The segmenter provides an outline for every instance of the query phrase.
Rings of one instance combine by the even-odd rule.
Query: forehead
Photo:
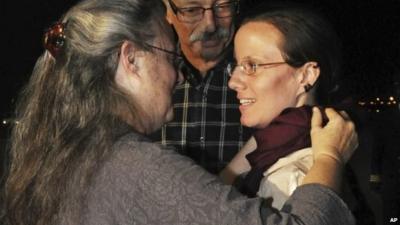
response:
[[[260,22],[256,21],[258,22],[249,22],[240,27],[238,33],[243,36],[247,36],[252,37],[254,36],[260,39],[279,42],[282,40],[283,36],[281,32],[275,26],[268,22]]]
[[[282,41],[283,41],[281,32],[277,28],[271,24],[266,22],[249,22],[240,27],[235,38],[235,52],[238,53],[238,51],[247,54],[250,52],[254,54],[262,55],[266,54],[271,56],[270,54],[274,53],[280,54],[281,50]]]
[[[170,0],[173,1],[173,2],[181,5],[185,4],[186,5],[191,4],[196,5],[194,4],[199,5],[211,5],[215,3],[215,2],[219,2],[224,0]]]

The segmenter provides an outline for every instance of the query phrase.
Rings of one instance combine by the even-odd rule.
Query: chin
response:
[[[240,120],[240,121],[243,126],[250,127],[254,127],[254,125],[250,120],[246,120],[246,119],[242,117]]]
[[[241,124],[244,126],[252,128],[261,129],[262,129],[268,126],[269,123],[263,123],[259,121],[255,121],[253,117],[253,119],[251,118],[247,119],[245,118],[241,118]]]
[[[208,61],[212,61],[218,59],[218,58],[221,54],[223,50],[223,48],[217,47],[213,47],[215,48],[204,49],[201,53],[202,58],[203,58]]]
[[[206,52],[208,53],[202,53],[202,55],[201,55],[204,60],[207,61],[213,61],[218,59],[220,55],[220,53],[216,54],[214,53],[210,53]]]

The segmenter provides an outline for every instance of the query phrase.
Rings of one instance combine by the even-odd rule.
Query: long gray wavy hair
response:
[[[154,40],[158,23],[162,23],[165,16],[165,8],[160,0],[84,0],[70,9],[60,21],[65,25],[63,45],[56,57],[47,50],[38,58],[29,82],[21,94],[17,107],[16,116],[17,123],[13,128],[11,140],[11,165],[5,187],[4,206],[4,220],[5,224],[26,225],[58,224],[57,215],[68,210],[74,210],[78,213],[92,174],[110,153],[113,140],[112,130],[127,113],[138,127],[142,122],[140,108],[115,82],[115,77],[120,47],[125,40],[132,41],[139,49],[148,50],[142,40]],[[68,187],[72,183],[77,185],[72,192]]]

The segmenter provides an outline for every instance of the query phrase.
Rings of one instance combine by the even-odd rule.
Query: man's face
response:
[[[206,61],[212,61],[216,60],[223,50],[232,40],[234,30],[233,23],[233,17],[216,18],[213,10],[205,10],[203,18],[195,22],[183,22],[177,18],[177,15],[172,10],[167,0],[166,3],[168,7],[167,19],[174,27],[177,33],[180,43],[182,51],[189,60],[193,57],[197,58],[201,58]],[[181,8],[198,7],[209,8],[219,4],[222,4],[231,1],[223,0],[170,0],[175,4],[177,8]]]

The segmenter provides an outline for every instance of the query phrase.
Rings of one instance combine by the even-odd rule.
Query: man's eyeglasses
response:
[[[179,70],[183,61],[183,57],[179,53],[165,49],[164,49],[160,47],[155,46],[145,43],[146,46],[156,50],[161,51],[170,55],[173,57],[173,65],[175,69]]]
[[[228,74],[231,76],[236,68],[237,67],[245,74],[250,76],[255,74],[257,70],[258,67],[265,68],[265,69],[280,65],[285,64],[286,64],[286,62],[282,62],[264,63],[255,63],[251,61],[247,60],[244,61],[243,60],[240,64],[232,63],[228,64],[227,69]]]
[[[213,13],[215,18],[222,18],[231,17],[237,14],[239,5],[238,1],[230,1],[218,3],[209,8],[197,7],[178,7],[171,1],[173,0],[168,0],[172,10],[177,17],[178,20],[182,22],[190,23],[194,23],[199,21],[203,19],[205,11],[208,10],[212,10]]]

